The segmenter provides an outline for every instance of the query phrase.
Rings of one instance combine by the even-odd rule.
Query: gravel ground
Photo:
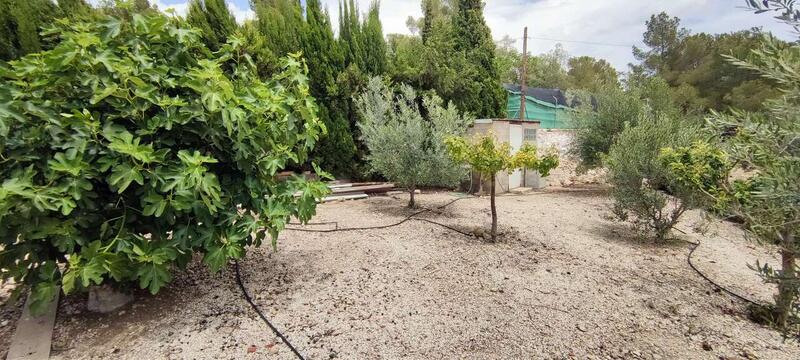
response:
[[[689,245],[679,242],[664,246],[638,243],[625,226],[610,220],[609,199],[597,188],[566,189],[550,188],[546,192],[498,198],[500,229],[504,235],[501,243],[489,243],[424,222],[412,221],[387,229],[333,233],[283,232],[276,253],[268,247],[251,250],[241,262],[242,276],[256,302],[302,353],[311,359],[545,358],[612,359],[800,359],[800,344],[782,342],[778,333],[746,320],[744,304],[716,291],[685,264]],[[55,329],[53,357],[59,359],[232,359],[293,358],[287,346],[279,342],[241,297],[231,269],[212,276],[196,261],[187,272],[177,274],[173,285],[155,297],[140,293],[136,303],[115,314],[102,316],[86,313],[83,297],[69,296],[62,301]],[[680,227],[690,232],[684,239],[703,242],[693,261],[721,284],[756,300],[769,301],[772,290],[744,265],[758,260],[774,262],[771,249],[745,241],[740,230],[730,223],[713,223],[706,235],[695,234],[700,215],[691,213]],[[398,221],[411,212],[403,208],[407,200],[401,196],[320,205],[315,222],[337,221],[341,227],[380,225]],[[420,215],[467,232],[489,225],[488,198],[468,198],[439,211]],[[452,193],[427,193],[417,197],[422,206],[434,207],[455,199]]]
[[[11,337],[15,328],[15,324],[21,313],[21,309],[24,302],[24,298],[18,299],[15,301],[10,301],[9,299],[14,286],[12,283],[0,283],[0,313],[0,358],[5,360],[10,343]]]

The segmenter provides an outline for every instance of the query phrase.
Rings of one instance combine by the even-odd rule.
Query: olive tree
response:
[[[33,310],[38,310],[62,288],[65,293],[111,281],[117,283],[133,282],[155,294],[172,278],[173,267],[184,267],[197,252],[213,272],[223,267],[229,259],[242,257],[246,245],[259,245],[269,233],[273,244],[291,216],[307,222],[315,211],[315,200],[327,192],[324,184],[295,177],[280,182],[275,174],[289,166],[303,163],[325,129],[316,116],[315,100],[310,96],[304,63],[296,56],[285,59],[283,70],[266,83],[258,79],[235,38],[212,56],[200,39],[200,33],[177,20],[156,13],[151,15],[134,14],[130,20],[107,17],[88,22],[65,22],[51,32],[60,36],[54,49],[29,55],[0,68],[0,275],[32,286]]]
[[[661,159],[682,182],[693,188],[715,208],[734,213],[744,220],[749,233],[759,241],[776,245],[781,259],[779,268],[757,262],[753,267],[767,283],[777,284],[778,291],[772,311],[768,311],[766,319],[789,334],[800,337],[800,270],[797,259],[800,254],[800,159],[800,56],[800,45],[784,46],[771,37],[766,37],[762,48],[754,51],[748,61],[727,57],[733,64],[756,73],[778,85],[784,96],[766,102],[764,113],[751,113],[735,110],[725,113],[714,113],[706,120],[717,136],[707,141],[697,142],[689,146],[662,149]],[[747,0],[747,6],[757,13],[773,11],[778,19],[800,31],[800,14],[793,0],[766,0],[762,2]]]
[[[369,152],[366,158],[372,171],[378,173],[408,190],[410,194],[409,207],[415,207],[415,191],[419,185],[452,187],[465,177],[465,170],[448,156],[444,143],[446,136],[459,136],[464,134],[471,119],[461,114],[453,104],[444,105],[442,100],[434,94],[423,95],[420,107],[417,94],[411,86],[401,85],[396,93],[380,77],[372,77],[363,93],[357,96],[355,100],[360,116],[358,126],[361,131],[361,137]]]
[[[693,194],[671,176],[669,169],[658,160],[659,150],[664,147],[689,145],[698,138],[699,127],[696,123],[663,114],[641,116],[635,126],[627,125],[610,149],[603,161],[608,169],[608,182],[612,186],[611,195],[614,201],[614,212],[620,220],[631,222],[634,228],[644,237],[650,237],[659,242],[665,241],[674,227],[686,211],[696,206]]]
[[[485,177],[489,178],[491,182],[490,189],[490,203],[492,219],[491,235],[492,241],[496,241],[497,223],[497,215],[495,202],[496,192],[496,174],[502,171],[510,173],[518,169],[528,169],[537,171],[543,176],[548,176],[550,171],[557,167],[559,163],[556,150],[552,149],[546,154],[540,157],[536,146],[526,143],[520,149],[513,153],[510,145],[506,142],[499,143],[492,133],[482,135],[478,135],[469,140],[463,137],[450,137],[445,140],[449,152],[454,161],[469,165],[475,171]]]
[[[778,286],[774,316],[775,324],[785,329],[793,325],[794,334],[800,334],[800,277],[797,260],[800,255],[800,75],[800,45],[783,49],[769,39],[763,49],[754,51],[752,61],[733,60],[738,66],[755,71],[779,84],[784,97],[766,102],[767,114],[756,114],[733,110],[728,113],[715,113],[707,120],[718,136],[715,142],[698,142],[690,146],[663,149],[662,159],[681,180],[712,201],[716,207],[730,211],[743,219],[749,231],[759,240],[778,246],[782,266],[777,269],[768,264],[756,264],[756,268],[765,280]]]

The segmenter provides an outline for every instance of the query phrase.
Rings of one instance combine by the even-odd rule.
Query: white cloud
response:
[[[163,12],[173,11],[175,15],[185,17],[188,11],[188,1],[167,4],[162,1],[164,0],[151,0],[151,3]],[[245,20],[254,19],[256,14],[249,8],[249,6],[243,9],[231,1],[227,1],[228,7],[238,23],[243,23]]]
[[[155,5],[159,10],[163,12],[167,12],[171,11],[178,16],[185,17],[188,10],[188,2],[183,2],[172,4],[165,4],[160,0],[151,1],[151,4]]]
[[[244,9],[241,8],[232,2],[228,2],[228,6],[231,11],[239,24],[243,23],[246,20],[251,20],[255,18],[255,14],[253,10],[248,7]]]
[[[380,3],[380,12],[382,25],[385,34],[398,33],[410,33],[405,25],[407,16],[422,17],[421,0],[382,0]],[[339,0],[321,0],[322,6],[328,9],[333,24],[334,30],[338,32],[338,12]],[[359,11],[363,14],[368,10],[372,0],[356,0]]]

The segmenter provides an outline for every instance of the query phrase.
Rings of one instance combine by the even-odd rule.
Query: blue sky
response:
[[[788,27],[777,22],[766,14],[754,15],[741,8],[745,1],[741,0],[486,0],[485,16],[494,38],[499,40],[505,35],[521,39],[524,25],[529,27],[529,36],[540,38],[614,44],[627,46],[606,46],[594,44],[561,42],[565,49],[573,56],[587,55],[607,59],[620,71],[626,70],[628,63],[633,61],[629,45],[640,45],[646,21],[653,14],[662,11],[681,18],[684,26],[695,32],[723,33],[759,26],[771,31],[781,38],[797,39]],[[408,16],[421,17],[420,0],[381,0],[381,16],[385,33],[410,33],[404,24]],[[232,10],[240,21],[253,16],[248,0],[228,0]],[[535,54],[545,52],[553,48],[559,41],[532,39],[529,43],[529,50]],[[160,9],[172,7],[179,13],[185,12],[187,0],[157,0]],[[328,8],[336,28],[338,0],[321,0]],[[357,0],[363,12],[372,0]],[[521,40],[514,44],[521,49]]]

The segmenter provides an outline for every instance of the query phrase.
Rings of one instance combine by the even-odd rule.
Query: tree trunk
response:
[[[790,317],[793,305],[798,295],[796,281],[797,281],[796,264],[797,254],[785,248],[792,248],[793,237],[791,233],[787,233],[784,238],[784,248],[781,252],[782,264],[781,274],[778,285],[779,292],[776,300],[777,322],[780,327],[785,328],[788,324],[789,317]]]
[[[415,196],[416,186],[414,185],[413,184],[410,188],[410,200],[408,204],[409,209],[410,208],[414,208],[416,204],[415,203]]]
[[[495,201],[495,197],[496,189],[495,191],[496,183],[495,185],[496,179],[495,174],[492,174],[491,178],[490,193],[491,212],[492,218],[491,236],[492,242],[496,242],[497,224],[497,217]]]

